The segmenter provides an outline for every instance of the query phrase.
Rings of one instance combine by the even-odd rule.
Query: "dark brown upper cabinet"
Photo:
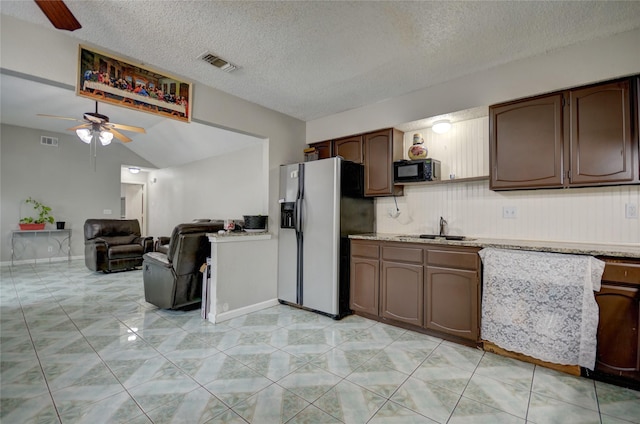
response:
[[[563,185],[563,140],[562,107],[563,99],[561,94],[555,94],[490,107],[490,155],[491,171],[490,188],[494,190],[501,189],[543,187],[557,187]]]
[[[570,152],[571,165],[569,177],[571,185],[579,184],[624,183],[638,181],[637,141],[632,139],[630,88],[630,80],[622,81],[569,91],[570,105]]]
[[[318,158],[316,159],[324,159],[332,157],[332,146],[333,142],[330,140],[328,141],[318,142],[310,144],[309,147],[311,147],[315,148],[318,153]]]
[[[490,189],[496,190],[571,187],[626,184],[639,182],[639,171],[637,123],[633,119],[633,111],[637,109],[637,96],[633,94],[634,80],[627,79],[579,88],[496,105],[490,107]]]
[[[333,156],[340,156],[346,160],[361,164],[363,163],[363,144],[361,134],[356,136],[353,136],[337,139],[333,141]]]
[[[390,128],[369,133],[350,136],[328,141],[312,143],[308,147],[315,147],[318,152],[318,159],[340,156],[344,159],[364,165],[364,175],[365,181],[364,194],[369,197],[399,195],[403,194],[403,186],[394,186],[393,175],[393,162],[403,158],[403,137],[404,133],[396,129]]]
[[[387,129],[365,134],[363,142],[364,146],[364,160],[365,196],[378,196],[403,195],[403,188],[399,186],[394,187],[393,162],[403,158],[403,132],[396,129]]]

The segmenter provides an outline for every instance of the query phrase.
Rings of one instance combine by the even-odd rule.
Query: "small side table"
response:
[[[48,249],[49,257],[49,263],[51,262],[51,258],[60,254],[67,253],[68,261],[71,262],[71,243],[72,229],[45,229],[43,230],[12,230],[11,245],[11,264],[14,265],[14,259],[20,259],[28,247],[33,247],[34,255],[34,263],[37,263],[38,257],[38,248],[39,242],[45,235],[47,246],[52,249]],[[52,241],[57,243],[52,246]],[[55,250],[51,247],[57,247]]]

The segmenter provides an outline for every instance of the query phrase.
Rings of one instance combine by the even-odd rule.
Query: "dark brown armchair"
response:
[[[210,254],[210,243],[206,234],[214,233],[224,228],[224,221],[212,221],[210,222],[184,223],[175,227],[169,240],[168,248],[166,253],[156,251],[145,254],[143,262],[143,276],[145,300],[150,303],[165,309],[176,309],[195,304],[201,302],[202,286],[202,276],[200,269]]]
[[[85,263],[89,270],[106,272],[133,269],[142,265],[143,254],[153,250],[153,237],[142,237],[138,220],[94,219],[87,219],[84,225],[85,251]]]

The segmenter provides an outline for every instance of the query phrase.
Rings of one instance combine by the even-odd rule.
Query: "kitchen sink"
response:
[[[471,239],[466,237],[466,236],[452,235],[447,235],[443,236],[430,234],[422,234],[418,237],[420,238],[427,239],[442,239],[454,241],[458,241],[473,240]]]

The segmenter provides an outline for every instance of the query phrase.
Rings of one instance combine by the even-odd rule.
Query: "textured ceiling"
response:
[[[586,40],[602,37],[640,27],[640,1],[584,1],[486,1],[450,2],[286,1],[87,1],[65,0],[83,27],[69,35],[145,64],[212,87],[306,121],[395,97],[468,74]],[[0,13],[45,26],[52,27],[33,1],[13,1],[1,0]],[[241,67],[229,75],[197,59],[205,51],[212,52]]]

